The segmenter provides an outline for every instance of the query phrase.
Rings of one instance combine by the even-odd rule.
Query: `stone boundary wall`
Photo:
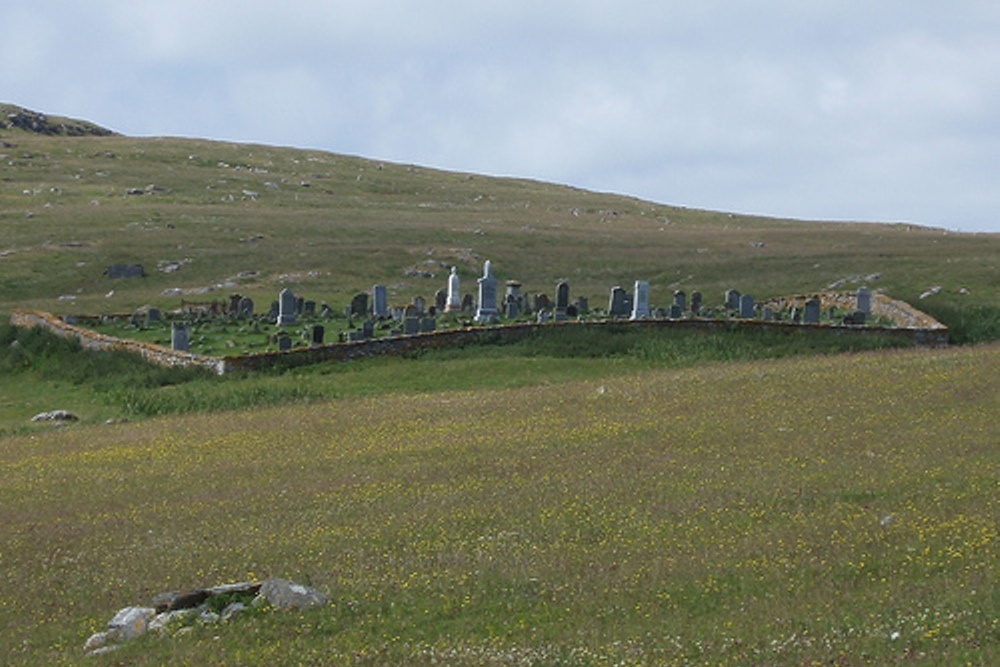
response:
[[[12,313],[10,321],[13,326],[24,328],[44,327],[56,335],[67,338],[75,338],[83,348],[93,350],[122,350],[136,354],[151,363],[163,366],[199,366],[211,369],[219,375],[225,372],[223,359],[172,350],[162,346],[104,335],[91,330],[73,325],[58,317],[48,313],[37,311],[17,311]]]
[[[636,327],[652,329],[701,331],[707,333],[721,331],[773,331],[801,335],[824,331],[853,336],[885,335],[911,341],[917,345],[943,347],[948,345],[948,328],[905,303],[877,294],[872,294],[872,312],[896,321],[897,327],[854,326],[834,324],[802,324],[743,319],[666,319],[575,321],[512,324],[438,331],[417,334],[296,348],[288,351],[214,357],[175,351],[166,347],[108,336],[70,324],[51,314],[34,311],[15,311],[11,317],[12,325],[24,328],[43,326],[57,335],[76,338],[84,348],[101,350],[118,349],[138,354],[151,363],[167,366],[201,366],[221,375],[229,372],[258,370],[283,365],[296,366],[331,360],[344,361],[378,356],[407,355],[422,350],[465,345],[487,341],[503,342],[520,339],[546,328],[570,326],[605,327]],[[762,303],[775,308],[797,306],[814,297],[820,297],[823,307],[836,306],[850,309],[854,307],[853,294],[816,294],[773,299]]]

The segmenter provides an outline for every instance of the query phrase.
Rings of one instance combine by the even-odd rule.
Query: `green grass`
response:
[[[121,608],[166,590],[278,575],[309,583],[332,595],[329,607],[300,614],[262,614],[178,637],[148,637],[101,661],[116,664],[456,664],[460,665],[749,664],[995,664],[1000,654],[996,578],[1000,517],[996,380],[1000,359],[996,346],[714,363],[507,388],[383,395],[148,421],[139,426],[84,425],[0,439],[0,505],[4,511],[3,571],[15,592],[0,608],[0,640],[6,665],[96,664],[81,654],[82,642]],[[446,360],[426,367],[431,374],[469,369]],[[506,364],[533,361],[531,356],[488,360],[495,372]]]
[[[747,332],[642,331],[627,327],[553,327],[511,344],[481,343],[458,348],[421,351],[404,360],[386,358],[290,367],[219,377],[200,369],[165,368],[148,365],[136,356],[123,352],[84,352],[76,341],[59,338],[39,328],[21,331],[3,323],[0,327],[0,373],[5,376],[0,415],[0,434],[40,428],[25,424],[31,415],[57,408],[71,410],[86,422],[237,409],[344,397],[486,389],[573,381],[626,374],[652,368],[681,368],[705,363],[864,351],[907,345],[884,336],[846,337],[834,333],[805,335],[800,332]]]

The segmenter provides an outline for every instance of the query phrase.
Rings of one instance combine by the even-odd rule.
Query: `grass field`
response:
[[[5,664],[499,664],[884,664],[991,665],[1000,659],[1000,590],[997,585],[1000,459],[998,424],[1000,355],[996,346],[704,364],[685,369],[606,373],[598,379],[497,389],[383,396],[146,421],[138,425],[82,426],[0,439],[0,498],[5,528],[1,567],[8,592],[0,609],[0,644]],[[176,638],[148,637],[100,660],[83,658],[82,641],[122,606],[146,602],[156,592],[268,576],[285,576],[318,586],[333,596],[329,608],[298,614],[263,614]]]
[[[52,137],[0,129],[0,316],[18,307],[68,314],[127,314],[147,304],[166,310],[239,292],[266,306],[283,286],[340,311],[353,294],[386,283],[394,306],[441,289],[452,264],[470,293],[486,258],[500,280],[520,279],[526,293],[552,292],[559,279],[600,305],[611,286],[649,280],[653,307],[668,303],[674,289],[701,290],[711,305],[730,287],[761,298],[867,285],[913,304],[949,326],[955,348],[894,350],[887,340],[765,335],[544,334],[523,342],[225,377],[149,367],[124,354],[85,354],[67,340],[0,326],[0,664],[9,665],[982,665],[1000,664],[1000,425],[1000,234],[957,234],[905,225],[803,222],[698,211],[519,179],[496,179],[307,150],[170,138]],[[147,636],[103,658],[83,656],[83,641],[123,606],[148,603],[155,593],[264,577],[287,577],[329,593],[329,607],[303,613],[257,613],[175,637]],[[32,414],[58,408],[73,410],[82,420],[62,427],[27,422]],[[112,281],[106,266],[142,263],[145,278]],[[232,332],[205,331],[205,347],[228,345]]]

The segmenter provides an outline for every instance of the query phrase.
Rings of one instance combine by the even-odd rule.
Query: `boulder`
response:
[[[39,413],[32,417],[30,421],[35,422],[52,421],[56,422],[73,421],[77,421],[79,418],[74,414],[65,410],[54,410],[54,411]]]
[[[147,607],[126,607],[118,612],[108,624],[109,632],[117,639],[123,641],[130,640],[143,634],[147,631],[149,621],[155,617],[157,610]]]
[[[270,605],[278,609],[305,609],[325,605],[328,599],[326,595],[313,588],[282,579],[272,579],[266,581],[261,585],[260,594]]]

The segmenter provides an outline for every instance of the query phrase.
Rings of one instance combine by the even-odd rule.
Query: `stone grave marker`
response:
[[[365,320],[362,324],[362,331],[366,339],[373,338],[375,334],[375,322],[372,320]]]
[[[290,289],[286,288],[279,293],[279,306],[278,315],[276,323],[279,326],[294,325],[296,320],[296,298]]]
[[[387,289],[385,285],[377,284],[372,287],[372,304],[373,317],[381,319],[389,316]]]
[[[461,307],[461,311],[465,313],[472,313],[474,310],[474,297],[470,294],[465,294],[462,299]]]
[[[702,305],[702,295],[700,291],[696,291],[691,294],[690,305],[690,310],[692,314],[697,315],[700,313]]]
[[[462,299],[460,292],[460,281],[457,272],[457,267],[453,266],[448,278],[447,289],[447,301],[445,307],[445,312],[454,312],[463,310]]]
[[[819,322],[820,317],[821,303],[819,299],[814,297],[806,301],[804,309],[803,318],[804,323],[809,324],[815,324]]]
[[[630,319],[644,319],[649,318],[650,314],[649,305],[649,282],[642,280],[637,280],[634,284],[634,292],[633,305]]]
[[[312,327],[311,332],[311,341],[313,345],[323,345],[324,342],[325,330],[323,326],[317,324]]]
[[[315,315],[316,309],[316,302],[312,300],[305,300],[303,303],[303,311],[302,311],[304,315]]]
[[[479,293],[478,305],[475,317],[476,322],[491,322],[499,316],[499,312],[497,308],[497,279],[493,276],[491,262],[490,260],[486,260],[484,264],[484,272],[482,277],[478,279]]]
[[[234,316],[239,314],[239,305],[242,298],[242,295],[234,293],[230,295],[229,299],[228,310],[228,314]]]
[[[556,310],[560,312],[565,312],[565,311],[569,305],[569,284],[565,281],[561,281],[557,283],[556,290]]]
[[[244,297],[240,300],[238,312],[240,316],[247,317],[253,317],[254,313],[254,301],[248,297]]]
[[[686,301],[687,297],[685,292],[681,290],[675,290],[673,297],[674,298],[673,305],[679,306],[682,312],[686,309]]]
[[[444,312],[447,305],[447,291],[443,289],[439,289],[435,294],[435,303],[434,307],[435,312]]]
[[[739,300],[741,295],[739,291],[731,289],[725,292],[725,306],[727,310],[735,311],[739,309]]]
[[[754,316],[754,311],[755,305],[753,297],[747,293],[740,296],[740,310],[739,308],[740,317],[746,319],[752,319]]]
[[[405,335],[415,335],[420,332],[421,322],[420,318],[413,316],[415,317],[406,317],[403,321],[403,330]]]
[[[436,331],[436,319],[433,317],[422,317],[420,320],[420,332],[424,333]]]
[[[669,319],[683,319],[684,310],[682,306],[676,303],[671,305],[669,312]]]
[[[173,322],[171,329],[171,346],[173,350],[185,352],[189,351],[189,328],[187,323],[177,322]]]
[[[147,312],[147,322],[150,323],[157,322],[161,321],[161,311],[157,308],[149,308]]]
[[[292,341],[291,337],[286,334],[281,334],[278,338],[278,347],[279,351],[287,351],[291,349],[292,345]]]
[[[352,299],[350,307],[350,314],[353,316],[363,317],[367,315],[368,311],[368,297],[367,293],[356,293]]]
[[[871,313],[871,292],[867,287],[863,286],[857,290],[856,297],[856,311],[867,315]]]
[[[628,314],[630,310],[627,303],[627,295],[624,289],[618,285],[611,288],[608,312],[611,317],[622,317]]]
[[[413,305],[416,310],[416,316],[421,317],[425,314],[426,310],[426,302],[423,296],[416,296],[413,300]]]

